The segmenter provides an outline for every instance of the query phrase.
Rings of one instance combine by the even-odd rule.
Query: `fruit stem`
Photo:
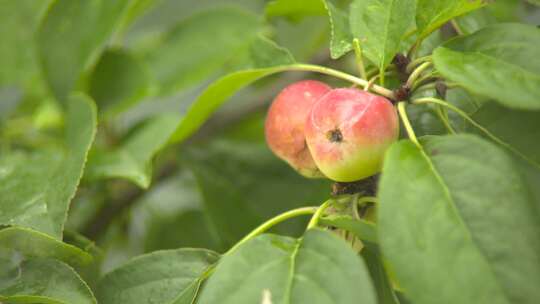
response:
[[[447,109],[443,107],[440,105],[438,105],[436,110],[437,114],[445,127],[450,134],[456,134],[455,130],[454,130],[449,121],[448,116]]]
[[[421,87],[423,83],[424,83],[431,78],[432,78],[436,79],[438,76],[438,72],[434,71],[430,71],[432,72],[423,75],[418,78],[413,85],[414,86],[410,89],[413,91],[415,91],[420,87]]]
[[[357,200],[357,204],[360,205],[364,204],[365,203],[372,202],[370,203],[378,204],[378,198],[373,196],[364,196],[362,197],[361,197]]]
[[[436,88],[436,82],[430,82],[417,87],[413,88],[414,92],[419,92]],[[459,86],[455,83],[450,83],[444,82],[445,86],[449,89],[458,87]]]
[[[288,68],[285,70],[307,71],[316,72],[336,77],[364,87],[368,84],[367,80],[354,76],[344,72],[321,66],[309,64],[292,64],[294,65],[285,66]],[[394,93],[390,90],[382,86],[377,85],[373,84],[370,90],[389,99],[395,99]]]
[[[243,238],[226,252],[225,254],[229,254],[234,251],[243,244],[253,238],[265,232],[272,227],[288,219],[299,216],[304,215],[315,214],[320,211],[320,207],[303,207],[301,208],[293,209],[278,215],[275,217],[270,219],[262,224],[256,228]]]
[[[312,217],[306,229],[307,230],[314,228],[317,226],[320,218],[323,213],[334,201],[333,199],[330,199],[326,201],[320,206]]]
[[[422,97],[424,98],[419,98],[412,101],[413,104],[435,104],[440,105],[449,109],[455,112],[466,120],[481,131],[488,137],[495,142],[508,149],[518,155],[525,160],[532,164],[536,164],[526,156],[519,151],[514,148],[497,137],[487,129],[478,123],[474,120],[466,113],[462,110],[455,106],[443,100],[437,98],[431,97]]]
[[[415,67],[416,67],[420,64],[426,62],[431,62],[432,58],[431,54],[427,56],[425,56],[417,58],[413,60],[407,65],[406,70],[407,73],[411,73]]]
[[[367,79],[367,76],[363,61],[362,52],[359,39],[354,37],[353,42],[354,51],[355,53],[357,66],[361,77],[364,79]]]
[[[451,18],[450,23],[452,27],[456,32],[459,36],[464,35],[464,33],[460,26],[458,24],[455,19],[452,19]]]
[[[398,104],[398,111],[404,125],[409,138],[414,143],[419,147],[420,147],[420,145],[415,134],[413,129],[411,125],[406,112],[405,107],[406,102],[402,101],[401,100]]]
[[[423,72],[427,69],[432,65],[432,63],[428,61],[423,63],[413,70],[408,79],[407,78],[406,86],[410,88],[412,88],[415,86],[416,82]]]

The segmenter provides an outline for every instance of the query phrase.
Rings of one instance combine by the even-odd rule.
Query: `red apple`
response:
[[[312,107],[319,98],[331,89],[329,86],[321,82],[312,80],[304,80],[292,84],[283,89],[275,99],[270,107],[265,124],[265,131],[266,141],[271,150],[280,158],[284,160],[301,174],[307,177],[322,177],[307,147],[304,132],[306,121]]]
[[[359,180],[370,176],[380,171],[385,151],[399,136],[399,123],[396,110],[390,101],[383,97],[361,90],[350,88],[333,89],[319,99],[313,107],[306,123],[305,132],[307,143],[312,156],[317,166],[324,175],[333,180],[341,182],[349,182]]]

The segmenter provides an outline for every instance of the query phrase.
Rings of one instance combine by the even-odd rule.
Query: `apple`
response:
[[[357,181],[375,174],[380,171],[385,152],[390,145],[397,140],[399,133],[399,123],[396,109],[388,99],[368,92],[352,88],[339,88],[330,91],[318,100],[311,110],[304,130],[308,147],[317,166],[323,174],[334,181],[343,182]]]
[[[307,147],[304,132],[304,128],[309,114],[312,107],[318,99],[332,89],[329,86],[322,82],[311,80],[304,80],[292,84],[284,88],[273,101],[269,109],[265,124],[265,133],[266,141],[269,147],[277,156],[285,161],[292,167],[302,175],[306,177],[314,178],[323,176],[318,169]]]

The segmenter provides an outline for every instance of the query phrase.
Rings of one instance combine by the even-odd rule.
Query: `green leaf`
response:
[[[237,91],[262,78],[276,73],[285,71],[290,67],[284,66],[278,66],[274,67],[243,70],[229,74],[221,78],[209,85],[201,95],[194,101],[181,121],[178,127],[171,138],[171,142],[180,142],[184,140],[194,133],[222,104],[234,95]]]
[[[422,141],[424,148],[420,148],[409,141],[402,141],[392,146],[386,157],[380,185],[379,238],[384,256],[389,260],[399,283],[404,289],[408,298],[417,304],[434,303],[535,303],[540,295],[540,291],[537,287],[540,283],[540,223],[538,211],[532,204],[526,188],[514,165],[513,159],[491,143],[469,135],[429,137]]]
[[[144,65],[130,53],[124,50],[118,49],[111,49],[104,52],[93,71],[90,79],[89,90],[90,94],[96,102],[101,112],[106,111],[115,114],[124,110],[132,106],[150,93],[150,88],[151,82],[149,74]]]
[[[427,36],[432,32],[447,22],[454,18],[479,8],[486,4],[486,0],[417,0],[416,20],[418,39],[421,40]]]
[[[540,137],[540,111],[522,111],[509,109],[492,102],[488,102],[472,113],[471,118],[481,125],[500,140],[507,145],[506,147],[514,154],[517,166],[522,173],[524,178],[535,201],[540,207],[540,188],[537,186],[540,181],[540,142],[530,139]],[[468,125],[466,130],[484,137],[489,140],[492,140],[474,126]]]
[[[110,1],[106,0],[57,0],[52,3],[46,16],[41,25],[37,34],[38,51],[45,77],[52,91],[59,101],[63,101],[74,88],[83,70],[86,69],[112,33],[130,2],[129,0]]]
[[[232,246],[264,220],[296,207],[302,207],[325,199],[330,188],[329,182],[321,179],[317,180],[307,179],[298,174],[286,164],[274,156],[264,143],[257,144],[235,141],[216,141],[212,143],[194,147],[187,151],[185,163],[193,172],[198,183],[206,216],[210,219],[213,230],[219,237],[225,248]],[[276,228],[278,232],[297,234],[302,232],[305,228],[305,222],[291,221]]]
[[[332,59],[337,59],[352,50],[352,35],[350,31],[348,14],[343,3],[346,1],[332,0],[276,0],[267,4],[265,12],[268,17],[285,16],[295,21],[307,16],[312,16],[327,15],[330,27],[330,51]]]
[[[99,283],[96,294],[100,304],[110,304],[166,303],[185,304],[192,303],[202,280],[202,277],[212,264],[217,262],[219,255],[209,250],[197,249],[180,249],[174,250],[160,251],[137,257],[120,267],[105,275]]]
[[[194,85],[207,78],[214,75],[224,68],[226,63],[233,59],[241,51],[249,47],[251,42],[261,30],[262,25],[256,15],[231,7],[223,7],[204,11],[185,19],[163,37],[162,42],[152,48],[145,56],[147,62],[154,77],[160,85],[160,94],[167,94]]]
[[[537,55],[536,45],[540,45],[540,30],[533,26],[518,24],[497,24],[485,28],[471,35],[456,39],[436,49],[433,55],[433,60],[438,71],[445,77],[457,83],[472,92],[489,97],[510,108],[523,109],[540,109],[540,60]]]
[[[364,259],[368,268],[370,275],[372,281],[376,290],[379,304],[398,304],[402,303],[398,299],[396,294],[393,289],[392,284],[383,265],[383,261],[380,253],[376,246],[366,246],[361,250],[361,255]]]
[[[346,230],[352,232],[355,236],[364,241],[372,242],[373,243],[377,243],[376,229],[375,224],[370,222],[363,219],[353,219],[352,217],[344,215],[331,215],[320,218],[320,223],[324,225],[331,226]]]
[[[0,281],[0,300],[13,304],[22,303],[75,304],[95,304],[97,303],[90,289],[72,268],[62,262],[52,259],[33,259],[19,263],[16,269],[11,269],[10,277],[4,281]]]
[[[359,299],[366,304],[376,303],[375,295],[364,263],[346,243],[328,232],[320,230],[309,230],[300,241],[281,236],[263,235],[249,241],[235,251],[223,257],[202,290],[198,303],[232,303],[236,304],[249,303],[293,303],[297,304],[310,303],[358,303]]]
[[[483,8],[473,11],[465,15],[459,17],[454,20],[463,34],[471,34],[482,28],[487,26],[491,24],[497,23],[497,19],[493,15],[487,7],[483,7]]]
[[[471,115],[471,118],[487,129],[498,138],[518,151],[539,168],[540,168],[540,142],[532,139],[536,138],[540,138],[540,111],[523,111],[506,108],[496,103],[489,102],[486,103]],[[486,136],[475,127],[469,125],[467,129],[471,132],[477,133],[479,135]]]
[[[369,59],[382,71],[386,68],[400,48],[400,45],[407,31],[414,22],[415,8],[416,4],[414,0],[356,0],[352,2],[350,12],[350,23],[351,31],[354,37],[359,39],[363,54]]]
[[[31,153],[15,152],[8,153],[0,158],[0,224],[24,226],[49,234],[54,237],[60,239],[70,201],[74,195],[80,180],[86,160],[88,150],[94,138],[96,127],[96,110],[93,101],[84,95],[76,94],[69,98],[67,115],[65,124],[64,139],[58,148],[45,149]]]
[[[291,64],[296,61],[288,50],[278,45],[273,41],[263,36],[259,35],[249,46],[249,56],[246,61],[246,68],[261,67],[269,67],[274,66]]]
[[[40,78],[38,61],[35,55],[35,49],[34,32],[41,18],[48,6],[51,0],[42,1],[26,0],[15,1],[7,0],[0,0],[0,20],[2,20],[2,25],[0,28],[0,61],[0,87],[5,85],[10,86],[15,86],[21,90],[26,90],[41,89],[43,83]]]
[[[135,203],[129,214],[129,234],[130,248],[138,248],[140,253],[158,250],[187,247],[194,248],[206,248],[218,251],[226,250],[226,246],[221,246],[216,232],[210,224],[209,213],[205,213],[203,199],[195,178],[189,170],[184,170],[180,173],[153,186],[151,190]],[[172,231],[181,231],[181,233],[169,233]]]
[[[121,145],[110,150],[96,150],[91,153],[89,159],[86,177],[91,180],[106,178],[126,178],[142,188],[148,188],[151,182],[152,172],[152,161],[155,155],[163,148],[178,125],[179,117],[173,114],[163,114],[149,120],[133,133]]]
[[[249,56],[239,59],[238,65],[247,69],[231,73],[217,80],[208,86],[190,106],[175,132],[171,138],[171,142],[179,142],[184,140],[197,130],[211,115],[221,104],[234,95],[237,91],[263,77],[280,72],[292,69],[292,63],[294,63],[294,59],[288,51],[266,38],[258,35],[246,46]]]
[[[53,258],[62,261],[75,267],[80,267],[87,266],[92,263],[93,259],[90,254],[74,246],[62,242],[52,237],[37,231],[20,227],[9,227],[4,229],[0,230],[0,251],[5,252],[14,253],[26,258]]]
[[[284,16],[291,17],[295,19],[307,16],[321,15],[325,15],[326,13],[325,5],[323,0],[275,0],[270,2],[266,5],[265,12],[266,16],[271,17],[280,16]]]
[[[352,50],[352,43],[353,37],[350,31],[349,22],[349,17],[345,10],[338,6],[335,0],[324,0],[325,7],[329,18],[330,26],[330,52],[332,59],[337,59]]]

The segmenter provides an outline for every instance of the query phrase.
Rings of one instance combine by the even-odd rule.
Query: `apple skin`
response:
[[[304,80],[292,84],[284,88],[274,100],[269,109],[265,124],[265,133],[266,141],[269,147],[277,156],[285,161],[298,172],[303,176],[311,178],[324,177],[318,169],[307,147],[304,132],[304,128],[309,114],[313,106],[319,98],[331,90],[331,87],[321,82],[313,80]]]
[[[399,122],[396,109],[388,99],[368,92],[352,88],[339,88],[330,91],[326,94],[314,105],[306,122],[305,133],[308,146],[315,163],[325,176],[335,181],[342,182],[350,182],[360,180],[375,174],[380,171],[385,151],[399,137]]]

